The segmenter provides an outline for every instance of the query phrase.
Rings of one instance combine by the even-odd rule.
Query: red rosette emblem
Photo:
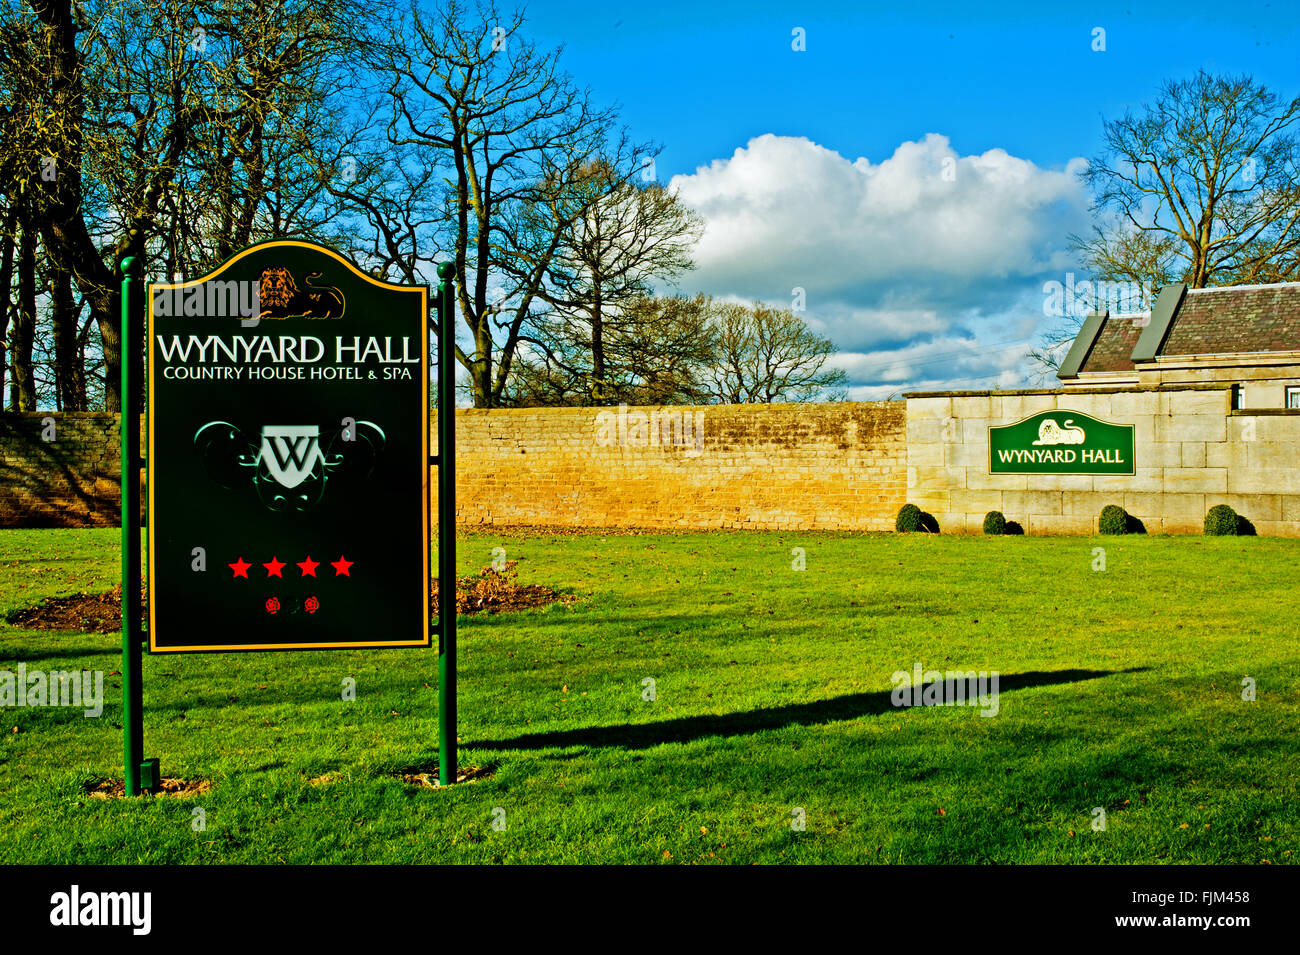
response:
[[[308,614],[314,613],[319,609],[320,603],[316,596],[309,596],[304,602],[304,608]]]
[[[276,614],[280,608],[280,603],[279,599],[275,597],[271,597],[265,601],[265,608],[268,614]]]

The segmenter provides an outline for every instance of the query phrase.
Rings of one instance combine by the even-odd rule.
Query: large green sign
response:
[[[1131,475],[1135,473],[1134,426],[1110,424],[1079,412],[1056,410],[1036,414],[1014,424],[989,427],[989,473],[1026,474],[1110,474]]]
[[[150,648],[156,652],[400,646],[429,646],[428,289],[377,282],[332,250],[299,241],[277,240],[243,250],[203,279],[182,283],[152,283],[148,290],[148,495]]]

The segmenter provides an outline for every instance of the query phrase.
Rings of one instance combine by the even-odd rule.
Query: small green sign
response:
[[[1079,412],[1060,409],[1038,413],[1013,424],[989,427],[989,473],[1024,474],[1106,474],[1131,475],[1135,473],[1134,429],[1132,425],[1115,425]]]

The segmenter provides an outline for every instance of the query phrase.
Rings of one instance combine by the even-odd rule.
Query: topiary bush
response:
[[[1236,535],[1238,533],[1239,517],[1231,506],[1224,504],[1219,504],[1209,509],[1205,518],[1204,527],[1204,534],[1212,536]]]
[[[903,533],[917,532],[934,533],[939,533],[939,528],[936,520],[931,514],[921,511],[915,504],[905,504],[900,510],[896,519],[896,531]]]
[[[900,508],[896,520],[896,531],[902,533],[915,532],[921,530],[922,512],[916,505],[909,503]]]
[[[1006,527],[1007,523],[1004,515],[999,511],[991,511],[986,514],[983,523],[983,533],[986,535],[1002,535],[1006,533]]]
[[[1099,532],[1103,534],[1115,534],[1122,535],[1128,532],[1129,524],[1128,516],[1124,509],[1117,505],[1107,505],[1101,512],[1098,524]]]

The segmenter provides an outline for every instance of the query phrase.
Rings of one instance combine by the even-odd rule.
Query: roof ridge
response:
[[[1300,282],[1284,282],[1282,283],[1273,283],[1261,284],[1220,286],[1200,288],[1187,288],[1187,294],[1252,290],[1291,287],[1300,287]]]

